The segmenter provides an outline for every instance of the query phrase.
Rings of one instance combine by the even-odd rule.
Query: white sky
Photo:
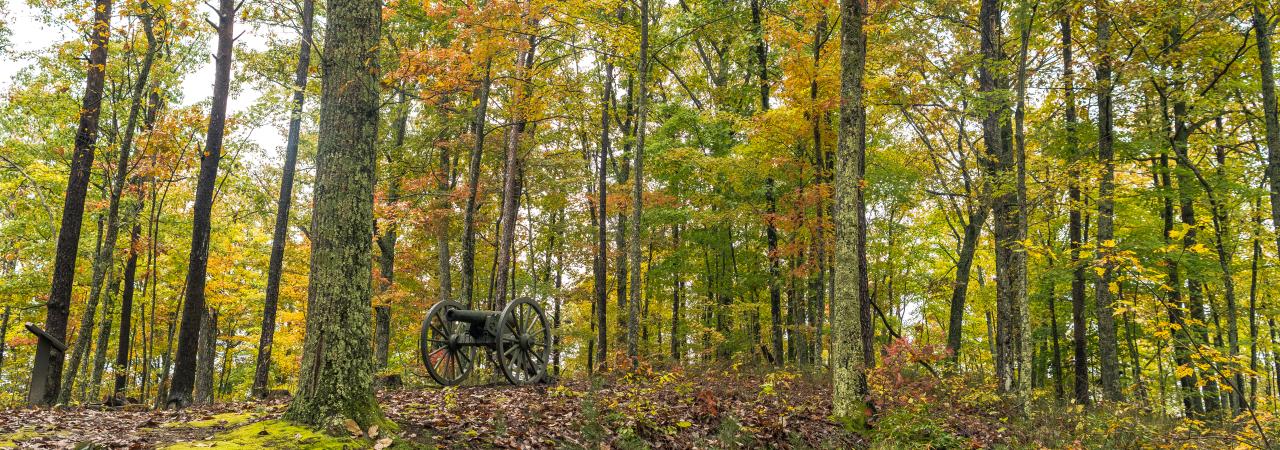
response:
[[[4,19],[11,29],[9,50],[0,54],[0,92],[7,91],[11,85],[13,77],[22,69],[34,63],[35,55],[57,43],[79,37],[81,30],[51,28],[40,21],[38,14],[27,4],[27,0],[8,0],[5,4]],[[182,80],[183,106],[194,104],[208,99],[212,94],[214,63],[211,54],[205,64]],[[242,131],[265,152],[267,161],[274,161],[276,155],[283,154],[285,138],[274,124],[266,124],[256,129]],[[228,115],[247,110],[262,93],[244,85],[239,93],[228,101]],[[235,44],[239,47],[247,45],[255,48],[264,47],[264,39],[258,38],[259,29],[238,24],[237,33],[243,33]],[[210,8],[202,7],[201,11],[213,22],[218,19]],[[210,33],[210,39],[205,46],[211,51],[216,43],[216,35]],[[118,48],[113,41],[112,49]],[[208,26],[200,22],[201,26]]]

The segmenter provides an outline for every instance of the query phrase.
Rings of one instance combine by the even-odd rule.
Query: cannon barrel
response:
[[[457,309],[447,311],[447,318],[450,320],[483,325],[489,318],[500,314],[496,311],[474,310],[463,310]]]

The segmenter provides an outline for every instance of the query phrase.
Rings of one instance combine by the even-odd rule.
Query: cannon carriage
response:
[[[466,379],[475,366],[478,349],[484,349],[490,353],[499,370],[511,384],[521,385],[539,382],[546,377],[551,345],[551,330],[546,315],[539,304],[528,298],[519,298],[507,304],[501,311],[467,310],[456,302],[446,300],[437,303],[428,310],[420,331],[419,354],[429,375],[438,383],[445,386],[457,385]]]

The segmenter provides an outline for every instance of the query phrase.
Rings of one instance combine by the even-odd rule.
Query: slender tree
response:
[[[627,327],[628,354],[631,358],[633,368],[638,367],[637,330],[641,297],[641,243],[644,182],[644,155],[646,143],[646,129],[648,109],[648,102],[649,40],[650,13],[649,0],[640,0],[640,39],[638,69],[639,84],[637,93],[636,134],[635,152],[632,159],[633,165],[633,178],[632,203],[629,244],[631,286]]]
[[[1115,326],[1112,285],[1115,267],[1112,257],[1114,246],[1114,218],[1115,164],[1113,158],[1112,75],[1110,48],[1111,24],[1107,0],[1098,0],[1096,4],[1097,16],[1097,54],[1098,60],[1095,72],[1097,90],[1098,128],[1098,159],[1103,168],[1100,178],[1097,205],[1098,211],[1096,244],[1098,248],[1099,262],[1103,270],[1095,285],[1095,300],[1097,304],[1099,361],[1103,394],[1110,401],[1120,401],[1123,397],[1119,384],[1120,371],[1118,355],[1118,340]]]
[[[1071,159],[1068,190],[1069,207],[1068,232],[1070,259],[1070,266],[1072,271],[1071,294],[1072,316],[1072,336],[1074,379],[1073,388],[1074,400],[1079,404],[1086,405],[1090,403],[1089,386],[1086,304],[1085,267],[1081,261],[1082,231],[1081,165],[1080,151],[1076,134],[1077,114],[1075,103],[1073,46],[1071,12],[1067,11],[1060,22],[1062,41],[1063,69],[1065,114],[1068,151]]]
[[[295,68],[290,120],[285,152],[285,160],[282,172],[281,187],[278,198],[272,242],[258,351],[251,394],[259,398],[265,397],[269,388],[269,377],[283,261],[287,239],[288,223],[300,136],[302,113],[310,63],[314,8],[314,0],[303,0],[300,15],[301,32],[299,38],[298,60]]]
[[[51,291],[48,299],[45,329],[50,335],[62,341],[66,340],[70,303],[85,202],[98,134],[107,58],[112,2],[108,0],[94,0],[94,18],[89,32],[91,45],[84,91],[69,178],[67,186],[56,248]],[[49,353],[49,370],[43,383],[33,379],[33,385],[43,384],[47,390],[39,403],[52,405],[60,399],[64,356],[63,352],[53,351]]]
[[[198,177],[193,210],[192,238],[185,292],[173,377],[167,405],[181,408],[191,404],[194,385],[202,317],[205,312],[205,289],[210,237],[212,205],[225,129],[226,111],[230,87],[230,77],[234,39],[233,25],[237,12],[237,6],[235,0],[221,0],[218,12],[219,17],[213,101],[209,117],[209,125]]]
[[[1267,152],[1267,175],[1271,208],[1272,226],[1277,230],[1276,241],[1277,248],[1280,249],[1280,115],[1275,86],[1276,82],[1274,72],[1270,22],[1265,12],[1266,2],[1262,0],[1252,0],[1252,16],[1254,32],[1257,38],[1257,50],[1259,57],[1259,68],[1264,115],[1266,148]]]

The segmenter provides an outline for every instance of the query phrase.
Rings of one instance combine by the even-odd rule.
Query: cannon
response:
[[[446,300],[438,302],[429,309],[421,327],[419,345],[420,357],[430,377],[443,386],[457,385],[466,379],[474,367],[477,348],[483,348],[491,354],[498,368],[507,380],[515,386],[539,382],[546,377],[551,345],[551,332],[545,312],[538,303],[526,297],[517,299],[507,304],[501,311],[466,310],[457,302]]]

